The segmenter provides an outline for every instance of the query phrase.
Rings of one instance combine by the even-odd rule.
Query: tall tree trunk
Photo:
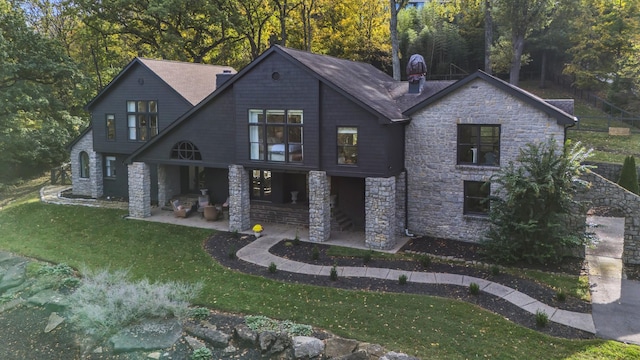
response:
[[[547,58],[547,51],[543,50],[542,54],[541,65],[541,72],[540,79],[539,88],[543,89],[547,87],[545,82],[546,78]]]
[[[287,35],[286,28],[287,5],[287,0],[283,0],[280,11],[280,16],[281,38],[281,44],[282,46],[286,46]]]
[[[485,0],[484,18],[485,34],[485,47],[484,68],[486,73],[492,74],[491,53],[491,49],[493,41],[493,24],[491,12],[491,4],[490,0]]]
[[[517,34],[512,38],[513,44],[513,57],[511,65],[510,74],[510,83],[513,85],[518,86],[519,82],[519,74],[521,67],[521,59],[524,48],[524,34]]]
[[[390,0],[390,9],[391,13],[390,24],[390,30],[392,50],[392,58],[393,78],[398,81],[401,80],[401,74],[399,54],[399,42],[397,28],[397,17],[400,5],[398,0]]]

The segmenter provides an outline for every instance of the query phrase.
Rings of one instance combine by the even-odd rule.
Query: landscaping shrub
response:
[[[363,255],[363,262],[365,265],[369,263],[371,261],[373,252],[370,250]]]
[[[318,247],[316,246],[315,245],[312,249],[312,257],[311,255],[312,260],[318,260],[320,255],[320,251]]]
[[[268,267],[268,271],[271,273],[275,273],[277,270],[277,265],[273,262],[272,261]]]
[[[402,285],[406,285],[407,283],[408,278],[407,277],[405,274],[403,274],[399,276],[399,284]]]
[[[545,144],[529,144],[521,150],[518,158],[519,166],[511,162],[490,178],[492,191],[489,217],[491,226],[483,242],[483,254],[494,262],[511,263],[521,261],[544,264],[561,260],[564,249],[584,244],[588,238],[569,227],[569,218],[576,204],[572,199],[577,187],[587,185],[578,177],[589,168],[581,163],[591,155],[578,143],[568,151],[562,151],[555,142],[551,141]]]
[[[480,289],[480,287],[478,283],[472,282],[471,284],[470,282],[469,290],[470,294],[475,295],[479,295]]]
[[[195,307],[197,308],[193,308],[189,309],[189,318],[200,320],[204,320],[208,318],[210,316],[210,312],[208,308],[202,307]]]
[[[636,169],[635,158],[632,156],[627,156],[624,161],[621,171],[620,177],[618,183],[622,187],[636,194],[640,193],[640,187],[638,182],[637,167]]]
[[[80,287],[69,297],[71,314],[70,321],[78,329],[96,340],[106,338],[124,327],[138,322],[143,319],[186,318],[189,314],[189,301],[196,297],[203,284],[188,284],[175,282],[161,283],[151,283],[146,279],[133,282],[129,281],[127,271],[121,271],[110,272],[106,270],[92,271],[84,270],[85,276]]]
[[[202,348],[195,349],[190,358],[192,360],[210,360],[213,358],[213,354],[210,349],[209,349],[205,347],[200,347]]]
[[[430,267],[432,262],[432,260],[430,256],[426,255],[422,255],[419,260],[422,267],[426,269]]]
[[[535,315],[536,325],[539,327],[543,327],[547,326],[549,322],[549,318],[547,313],[543,311],[539,310],[537,310]]]
[[[335,281],[339,278],[338,277],[337,268],[335,264],[331,269],[330,272],[330,280]]]
[[[256,316],[250,315],[245,317],[245,324],[251,329],[256,332],[270,331],[277,332],[284,332],[292,336],[309,336],[312,334],[313,330],[310,325],[299,324],[287,320],[283,321],[279,321],[260,315]]]
[[[567,295],[567,294],[563,289],[559,289],[556,294],[556,299],[561,302],[562,302],[566,301]]]

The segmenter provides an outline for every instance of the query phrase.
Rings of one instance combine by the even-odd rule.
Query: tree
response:
[[[638,182],[637,167],[636,169],[635,158],[632,156],[627,156],[624,161],[621,172],[620,177],[618,181],[618,185],[636,194],[640,194],[640,187]]]
[[[69,156],[65,146],[77,132],[82,123],[76,90],[83,80],[72,60],[66,55],[63,46],[30,28],[21,8],[4,0],[0,0],[0,91],[0,151],[3,155],[0,165],[0,173],[5,177],[19,177],[32,175],[64,161]]]
[[[524,51],[525,41],[532,31],[546,26],[549,14],[552,10],[555,3],[550,0],[495,0],[493,6],[493,17],[499,27],[504,27],[510,39],[511,47],[510,83],[517,86],[519,82],[519,75],[522,64],[521,61]]]
[[[579,176],[589,169],[580,163],[590,156],[591,150],[587,151],[578,143],[569,150],[562,151],[554,141],[540,144],[528,144],[520,153],[517,166],[513,161],[490,178],[491,189],[496,189],[490,200],[490,216],[491,226],[483,242],[485,254],[494,260],[505,263],[522,261],[535,262],[543,264],[560,260],[563,249],[577,245],[583,244],[583,234],[576,233],[568,224],[569,218],[575,205],[573,197],[578,185],[585,185],[584,181],[579,181]]]
[[[406,6],[409,0],[390,0],[390,20],[389,25],[391,39],[392,57],[393,78],[398,81],[401,80],[400,58],[399,55],[399,41],[397,29],[398,16],[398,12]]]

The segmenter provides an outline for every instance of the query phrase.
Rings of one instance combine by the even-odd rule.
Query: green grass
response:
[[[504,359],[529,358],[531,354],[542,354],[549,359],[619,359],[640,357],[640,348],[610,341],[595,340],[585,341],[558,339],[518,326],[499,316],[467,303],[425,296],[344,290],[278,282],[239,273],[222,267],[203,251],[202,244],[212,231],[174,225],[122,219],[124,212],[116,210],[45,204],[29,201],[3,208],[0,212],[0,248],[21,254],[57,263],[64,262],[78,269],[83,264],[91,268],[129,269],[133,277],[155,280],[202,281],[206,285],[197,303],[214,309],[246,314],[256,314],[321,327],[342,336],[380,344],[391,350],[401,351],[425,359],[461,359],[473,357]]]
[[[608,127],[630,127],[637,132],[638,129],[619,121],[609,121],[606,113],[590,105],[584,101],[576,98],[574,111],[580,120],[580,125],[581,129],[599,130],[597,131],[580,131],[573,128],[568,131],[568,138],[574,142],[579,141],[587,148],[594,148],[594,155],[589,161],[622,164],[625,157],[631,155],[636,157],[640,157],[640,134],[633,134],[629,136],[610,136],[608,133]],[[547,81],[548,88],[544,89],[538,89],[538,82],[530,81],[519,84],[522,88],[544,99],[550,99],[573,98],[573,94],[562,89]]]

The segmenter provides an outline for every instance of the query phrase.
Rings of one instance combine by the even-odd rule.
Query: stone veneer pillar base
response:
[[[240,231],[249,229],[251,227],[250,210],[250,180],[248,171],[241,165],[230,165],[228,178],[229,180],[229,231]]]
[[[396,180],[394,176],[390,178],[366,178],[365,183],[365,216],[366,220],[365,231],[365,243],[368,247],[376,249],[390,249],[396,244],[396,230],[397,226],[396,209]]]
[[[136,162],[128,165],[128,182],[129,204],[129,217],[142,218],[151,216],[151,183],[150,168],[148,164],[140,162]]]
[[[330,179],[324,171],[309,171],[309,240],[313,242],[323,242],[328,240],[330,236],[331,226],[330,190]]]

